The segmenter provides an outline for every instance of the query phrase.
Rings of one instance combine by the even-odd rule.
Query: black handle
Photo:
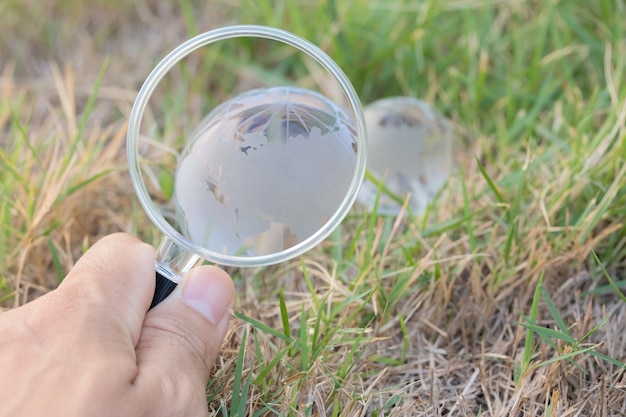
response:
[[[155,292],[149,309],[151,309],[162,301],[176,288],[177,284],[170,280],[166,278],[158,272],[156,272],[156,283]]]

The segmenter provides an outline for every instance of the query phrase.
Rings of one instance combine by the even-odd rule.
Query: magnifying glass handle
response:
[[[156,283],[155,292],[149,309],[151,309],[162,301],[176,288],[177,284],[162,275],[157,271],[156,274]]]
[[[155,256],[156,281],[155,292],[150,306],[150,310],[162,301],[176,288],[177,284],[191,269],[200,259],[200,257],[184,250],[174,241],[169,238],[163,238],[156,251]]]

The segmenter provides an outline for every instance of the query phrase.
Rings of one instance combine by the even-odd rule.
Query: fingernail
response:
[[[185,279],[182,296],[182,301],[202,315],[214,325],[217,326],[224,318],[229,313],[234,295],[234,288],[231,280],[227,273],[216,267],[211,267],[204,266],[195,269],[189,272]]]

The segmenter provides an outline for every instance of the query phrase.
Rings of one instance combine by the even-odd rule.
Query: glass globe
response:
[[[421,213],[447,180],[452,170],[453,164],[452,146],[453,136],[450,124],[436,109],[426,102],[410,97],[394,97],[376,101],[365,107],[364,112],[368,134],[367,168],[386,188],[402,200],[410,194],[409,207],[413,213]],[[358,200],[371,210],[379,193],[379,186],[366,180],[359,191]],[[385,193],[381,191],[378,209],[378,213],[383,214],[398,215],[402,205]]]

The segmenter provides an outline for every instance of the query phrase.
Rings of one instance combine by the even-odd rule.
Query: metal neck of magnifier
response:
[[[184,276],[200,259],[200,257],[182,249],[173,241],[168,238],[164,238],[157,249],[155,256],[156,280],[155,290],[152,301],[149,308],[151,309],[165,299],[177,286],[181,276]]]

